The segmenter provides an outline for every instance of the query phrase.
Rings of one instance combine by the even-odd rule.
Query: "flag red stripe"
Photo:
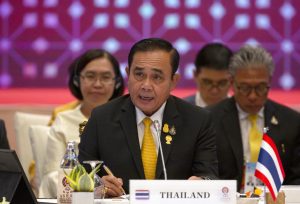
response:
[[[271,185],[269,181],[266,176],[262,173],[257,169],[256,168],[255,175],[255,176],[261,180],[268,188],[274,201],[276,200],[276,198],[274,190]]]
[[[285,174],[281,160],[276,146],[275,143],[274,143],[272,138],[271,138],[266,134],[263,135],[263,140],[265,140],[272,148],[277,158],[277,160],[279,164],[280,168],[283,178],[285,177]]]

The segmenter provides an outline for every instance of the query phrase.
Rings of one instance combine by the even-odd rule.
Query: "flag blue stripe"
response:
[[[272,176],[277,189],[278,190],[280,189],[281,183],[280,178],[278,174],[276,166],[272,158],[268,152],[265,149],[261,148],[259,156],[258,161],[259,162],[267,168],[270,172]]]
[[[146,196],[150,194],[148,193],[136,193],[136,195],[141,196]]]

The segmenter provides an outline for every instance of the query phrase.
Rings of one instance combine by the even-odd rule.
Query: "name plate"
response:
[[[166,204],[181,204],[185,203],[192,204],[236,204],[236,180],[130,180],[130,203],[133,204],[159,204],[157,203]]]

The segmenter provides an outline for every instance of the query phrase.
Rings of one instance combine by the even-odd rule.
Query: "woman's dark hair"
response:
[[[78,100],[82,100],[83,98],[80,88],[80,74],[87,64],[96,59],[101,58],[105,58],[109,60],[113,66],[113,69],[116,77],[115,78],[115,88],[110,100],[122,95],[124,92],[124,81],[122,76],[120,70],[119,62],[117,60],[113,55],[106,51],[102,49],[92,49],[87,51],[74,60],[69,67],[69,77],[68,86],[73,96],[77,98]]]

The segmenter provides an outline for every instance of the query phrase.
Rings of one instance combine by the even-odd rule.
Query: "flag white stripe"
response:
[[[276,169],[280,179],[281,183],[282,183],[284,179],[283,176],[283,172],[282,174],[280,166],[279,164],[275,153],[272,147],[267,142],[263,140],[261,146],[261,148],[265,149],[272,158],[272,159],[274,162],[276,166]]]
[[[267,176],[268,182],[269,180],[271,187],[272,185],[272,188],[274,191],[275,196],[277,197],[278,192],[279,188],[278,190],[277,188],[274,181],[272,176],[270,172],[264,165],[259,162],[257,162],[256,170],[257,168],[266,178]]]

